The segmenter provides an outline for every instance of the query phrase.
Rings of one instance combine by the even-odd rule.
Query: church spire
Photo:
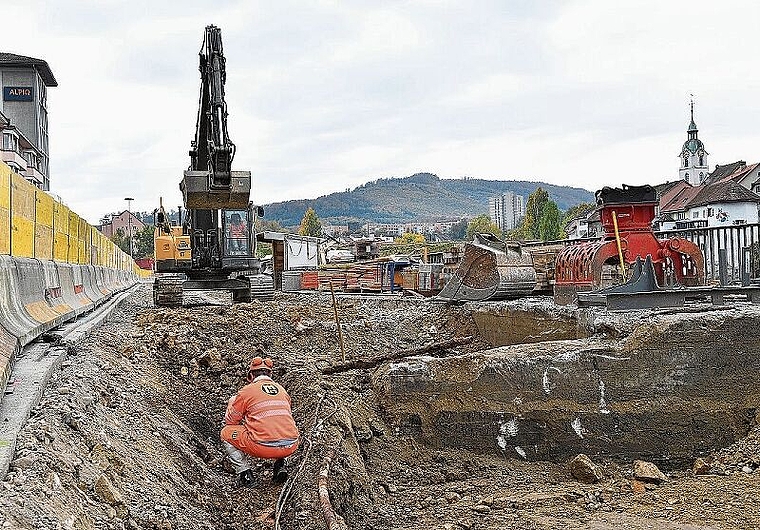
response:
[[[694,105],[693,94],[691,94],[690,105],[690,121],[687,133],[687,139],[683,146],[680,154],[681,162],[681,166],[679,170],[679,177],[692,185],[699,185],[703,183],[709,172],[709,167],[706,161],[707,153],[702,142],[698,137],[698,130],[694,118]]]
[[[694,101],[692,96],[690,102],[690,106],[691,120],[687,131],[690,138],[696,138],[696,134],[698,130],[694,120]],[[693,131],[694,135],[690,135]]]

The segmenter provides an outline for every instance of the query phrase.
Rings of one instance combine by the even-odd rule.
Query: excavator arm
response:
[[[189,152],[191,163],[180,185],[186,208],[207,210],[247,208],[249,200],[251,183],[250,172],[231,171],[232,163],[236,150],[235,145],[230,139],[227,127],[228,114],[224,90],[226,79],[226,67],[220,28],[210,25],[205,28],[204,40],[199,53],[199,68],[201,80],[200,93],[195,136]]]
[[[211,25],[206,27],[204,39],[199,55],[199,67],[201,78],[201,85],[195,138],[191,145],[190,155],[191,159],[190,171],[209,171],[212,187],[229,187],[232,162],[235,154],[235,146],[230,139],[227,128],[227,108],[225,100],[224,87],[226,80],[225,62],[220,29]]]

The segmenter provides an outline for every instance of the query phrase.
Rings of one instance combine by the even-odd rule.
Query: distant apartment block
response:
[[[511,230],[517,227],[525,215],[525,206],[523,197],[511,192],[507,192],[489,199],[489,214],[491,219],[502,231]]]
[[[47,87],[56,87],[57,83],[47,62],[43,60],[9,53],[0,52],[0,86],[2,90],[0,101],[0,129],[2,129],[2,159],[16,172],[43,190],[49,190],[49,164]]]

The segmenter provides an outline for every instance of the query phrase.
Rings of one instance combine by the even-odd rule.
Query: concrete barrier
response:
[[[98,287],[96,283],[96,276],[95,267],[88,265],[81,265],[80,268],[82,275],[82,279],[84,291],[87,297],[97,306],[105,300],[105,295]]]
[[[63,296],[63,291],[58,269],[53,261],[47,260],[39,260],[43,270],[45,285],[45,289],[44,296],[47,303],[53,310],[65,320],[75,316],[74,309]]]
[[[113,293],[113,289],[109,287],[107,280],[105,269],[104,267],[95,266],[95,283],[97,287],[104,297],[108,297]]]
[[[61,295],[68,305],[72,307],[76,316],[88,311],[94,307],[94,303],[85,294],[82,282],[82,272],[80,266],[66,263],[55,263],[60,281],[61,291]]]
[[[0,389],[5,389],[13,367],[13,363],[15,355],[19,348],[18,340],[10,333],[4,327],[0,326]],[[2,394],[0,394],[0,399],[2,399]]]
[[[31,317],[24,307],[19,279],[16,259],[9,256],[0,255],[0,302],[0,324],[11,334],[17,338],[22,345],[27,343],[42,332],[42,324]]]
[[[36,329],[38,334],[57,326],[67,318],[67,314],[62,314],[52,305],[45,273],[45,268],[39,260],[31,258],[14,258],[18,276],[18,284],[19,288],[18,295],[27,314],[42,326]],[[58,283],[53,278],[50,283]]]

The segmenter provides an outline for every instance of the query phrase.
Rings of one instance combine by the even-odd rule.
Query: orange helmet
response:
[[[252,360],[249,366],[249,371],[260,370],[265,370],[272,371],[273,367],[273,362],[270,357],[263,358],[260,356],[255,356]]]

